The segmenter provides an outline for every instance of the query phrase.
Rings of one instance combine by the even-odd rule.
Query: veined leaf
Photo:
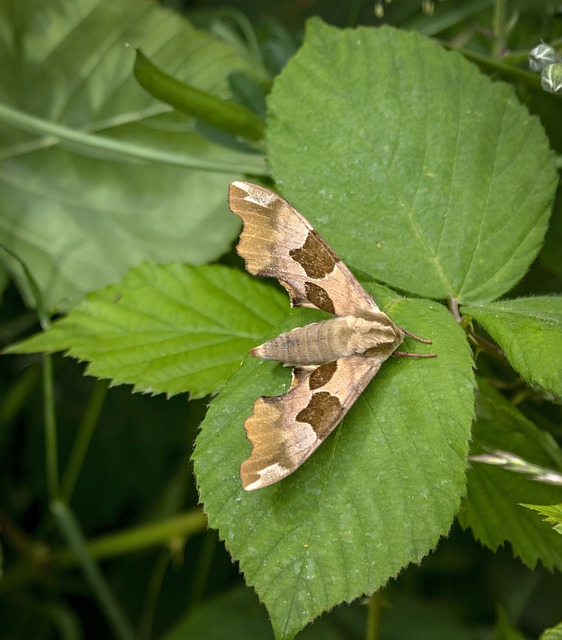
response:
[[[461,311],[476,319],[494,339],[503,350],[514,368],[529,382],[538,384],[562,398],[562,297],[551,297],[533,297],[501,301],[488,304],[463,306]]]
[[[463,302],[493,300],[510,289],[524,274],[541,247],[557,182],[553,156],[539,121],[519,103],[512,88],[488,78],[456,52],[445,52],[441,46],[414,33],[401,32],[387,27],[340,30],[314,20],[309,23],[305,43],[277,79],[269,99],[268,143],[272,173],[284,196],[303,213],[327,240],[336,244],[343,260],[397,288],[440,300],[452,296]]]
[[[197,267],[178,264],[167,265],[143,264],[129,272],[122,282],[92,293],[65,317],[55,323],[49,330],[9,347],[7,352],[18,353],[65,351],[72,356],[89,362],[87,372],[96,377],[111,378],[114,384],[126,383],[134,384],[137,391],[172,394],[190,391],[194,398],[216,392],[237,367],[246,354],[288,312],[288,304],[284,296],[272,287],[253,279],[241,271],[217,265]]]
[[[290,639],[307,623],[336,604],[376,591],[410,562],[419,562],[448,530],[465,489],[466,456],[473,411],[472,357],[463,332],[442,305],[422,300],[407,300],[377,287],[375,300],[399,325],[434,341],[431,347],[440,357],[429,359],[391,358],[351,409],[344,421],[310,459],[292,475],[273,486],[249,493],[243,491],[239,475],[240,464],[251,452],[242,424],[260,395],[277,395],[287,390],[291,373],[278,363],[247,359],[212,403],[195,445],[194,464],[202,502],[212,527],[216,527],[230,552],[266,606],[278,639]],[[276,333],[320,316],[307,310],[298,310]],[[406,349],[428,348],[408,339]]]
[[[560,501],[561,488],[535,481],[524,475],[474,461],[468,475],[468,495],[462,506],[459,521],[464,528],[470,527],[475,537],[494,551],[505,542],[509,542],[515,555],[533,569],[539,560],[547,568],[562,568],[562,538],[550,526],[520,504],[552,504]],[[544,467],[562,468],[562,452],[550,435],[540,429],[527,419],[500,394],[484,382],[480,380],[472,453],[481,453],[487,449],[499,449],[513,453]]]

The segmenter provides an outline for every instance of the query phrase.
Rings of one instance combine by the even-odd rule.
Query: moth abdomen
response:
[[[328,363],[342,356],[342,349],[345,350],[345,344],[346,340],[342,340],[340,328],[345,318],[334,318],[296,328],[288,332],[281,334],[275,338],[251,350],[252,356],[272,360],[279,360],[287,366],[297,366]]]

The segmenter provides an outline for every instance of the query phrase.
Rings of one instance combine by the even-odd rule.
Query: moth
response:
[[[415,354],[396,351],[406,335],[425,343],[431,343],[397,326],[379,307],[326,242],[299,212],[280,196],[267,188],[249,182],[235,181],[229,187],[229,208],[242,219],[243,227],[236,251],[245,261],[247,271],[256,276],[277,278],[289,293],[292,305],[324,310],[336,317],[294,329],[252,349],[251,355],[258,358],[280,361],[286,366],[294,367],[291,388],[285,395],[258,398],[244,426],[253,448],[250,456],[242,463],[240,472],[243,488],[250,491],[273,484],[295,471],[319,446],[337,426],[387,358],[393,355],[432,357],[437,354]]]

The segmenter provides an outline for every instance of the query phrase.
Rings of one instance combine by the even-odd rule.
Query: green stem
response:
[[[66,503],[70,503],[71,498],[81,469],[106,396],[107,392],[107,384],[99,380],[94,386],[84,417],[79,427],[77,436],[61,485],[61,496]]]
[[[234,22],[241,32],[245,41],[245,45],[243,48],[243,55],[248,55],[253,67],[264,79],[268,79],[268,75],[264,63],[261,49],[252,24],[245,14],[237,8],[226,6],[214,8],[214,14],[219,18],[228,18]],[[225,34],[220,34],[223,39]]]
[[[265,126],[264,121],[249,109],[230,100],[224,100],[205,91],[199,89],[168,74],[155,65],[141,50],[137,48],[135,64],[133,70],[135,77],[139,83],[148,93],[178,110],[214,127],[236,136],[240,136],[253,141],[260,141],[264,138]]]
[[[29,401],[29,397],[34,390],[38,382],[39,378],[40,367],[32,365],[22,370],[21,374],[8,391],[2,398],[2,402],[0,406],[0,445],[6,437],[9,426],[22,409],[25,403]]]
[[[48,492],[50,503],[59,497],[58,444],[54,403],[54,392],[53,379],[52,356],[48,354],[43,356],[43,390],[45,441],[45,460]]]
[[[172,557],[168,549],[164,549],[159,555],[156,561],[148,583],[146,595],[139,624],[139,635],[143,638],[149,639],[152,634],[152,629],[156,608],[164,577],[171,558]]]
[[[368,616],[366,640],[377,640],[378,636],[382,598],[381,591],[376,591],[370,598],[368,604]]]
[[[42,136],[47,136],[49,145],[65,142],[77,144],[83,147],[105,151],[118,157],[122,156],[126,159],[145,160],[205,171],[221,173],[248,173],[256,175],[268,175],[263,156],[248,154],[248,158],[243,161],[224,162],[206,159],[200,156],[190,156],[184,148],[181,153],[164,151],[151,147],[129,142],[60,125],[49,121],[11,108],[4,104],[0,104],[0,121],[20,129]],[[11,157],[11,150],[8,146],[0,156],[0,160]]]
[[[188,537],[205,530],[207,526],[206,518],[200,509],[196,508],[190,511],[164,521],[154,522],[117,533],[104,536],[87,543],[87,552],[93,559],[107,558],[134,552],[167,543],[170,539],[181,537]],[[51,563],[56,566],[71,566],[76,564],[78,560],[74,553],[66,550],[52,553]]]
[[[104,614],[116,637],[120,640],[135,640],[135,634],[129,622],[125,617],[109,586],[99,568],[88,551],[79,525],[72,512],[62,502],[57,500],[51,504],[51,512],[61,534],[78,559],[84,573],[85,577],[97,599]]]
[[[203,544],[195,574],[188,604],[189,609],[196,607],[202,598],[207,582],[212,560],[216,545],[217,538],[215,532],[208,532]]]
[[[494,15],[493,21],[494,41],[492,48],[492,54],[494,58],[499,58],[505,50],[507,45],[506,1],[507,0],[495,0]]]
[[[348,7],[348,13],[346,23],[346,27],[356,27],[358,22],[358,17],[363,3],[362,0],[354,0]]]
[[[135,552],[145,549],[164,545],[175,539],[187,538],[206,530],[207,522],[202,510],[197,508],[165,521],[152,523],[114,534],[104,536],[85,544],[86,551],[91,559],[103,559]],[[19,539],[17,545],[10,537],[10,541],[16,546],[24,545],[25,557],[19,562],[8,569],[0,582],[0,594],[12,592],[30,582],[42,578],[42,572],[46,565],[51,570],[72,567],[80,563],[80,557],[71,549],[50,552],[42,543],[33,544]],[[4,525],[2,518],[2,513],[0,510],[0,525]]]
[[[532,73],[526,70],[505,63],[504,59],[500,60],[487,56],[483,55],[465,48],[455,49],[467,59],[473,62],[488,72],[493,71],[503,79],[528,86],[534,89],[541,90],[541,84],[540,75]],[[445,47],[447,43],[442,43]]]

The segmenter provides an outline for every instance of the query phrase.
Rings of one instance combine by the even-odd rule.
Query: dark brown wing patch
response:
[[[315,390],[324,386],[332,379],[337,370],[337,362],[333,362],[324,364],[315,369],[311,374],[309,378],[309,387],[311,390]]]
[[[320,391],[313,394],[306,408],[302,410],[296,415],[296,421],[310,424],[317,436],[323,441],[333,429],[333,423],[342,413],[342,406],[340,400],[335,396],[325,391]]]
[[[297,249],[293,249],[289,253],[292,259],[299,263],[310,278],[317,279],[323,278],[333,272],[336,265],[339,260],[330,248],[322,239],[316,231],[312,230],[308,234],[305,242],[303,246]]]

